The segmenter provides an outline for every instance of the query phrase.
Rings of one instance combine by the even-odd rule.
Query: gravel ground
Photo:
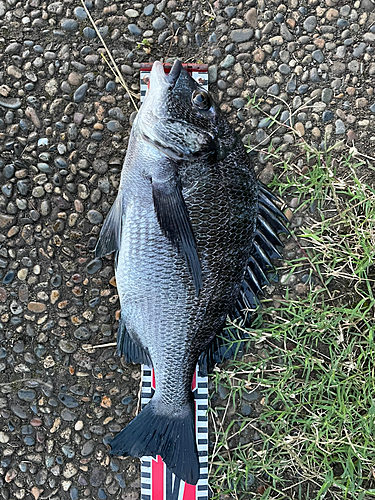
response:
[[[113,347],[85,351],[81,345],[114,342],[118,304],[112,258],[103,261],[102,267],[88,266],[101,224],[114,199],[134,113],[129,97],[117,83],[100,55],[103,49],[79,1],[0,0],[0,416],[0,499],[70,499],[87,498],[135,500],[140,496],[139,462],[131,458],[110,459],[106,442],[136,414],[140,374],[138,366],[125,365],[116,355]],[[288,124],[294,112],[294,127],[305,141],[323,150],[340,140],[374,157],[375,94],[375,6],[372,0],[359,0],[347,3],[333,0],[246,1],[242,2],[163,0],[159,3],[127,3],[111,0],[85,1],[131,90],[138,91],[140,62],[179,57],[185,62],[208,62],[210,88],[243,139],[260,149],[258,165],[262,181],[269,182],[275,172],[262,151],[270,146],[269,120],[257,110],[244,107],[253,95],[263,97],[262,110]],[[286,128],[281,128],[271,137],[281,156],[291,154],[298,139]],[[287,278],[296,293],[303,293],[304,283]],[[241,407],[247,416],[255,402],[245,398]],[[285,247],[289,258],[296,252],[293,241]],[[218,392],[215,401],[226,395]],[[291,209],[299,201],[290,200]],[[301,225],[300,216],[292,224]]]

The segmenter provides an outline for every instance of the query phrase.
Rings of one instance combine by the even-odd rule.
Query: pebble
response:
[[[8,109],[18,109],[21,107],[22,103],[21,99],[17,98],[7,98],[0,95],[0,106],[2,106]]]
[[[46,306],[44,303],[36,302],[29,302],[28,304],[28,308],[31,312],[40,313],[44,312],[46,310]]]
[[[220,64],[221,67],[225,69],[226,69],[232,66],[235,62],[235,57],[230,54],[228,54],[225,58]]]
[[[96,38],[97,35],[96,30],[88,26],[86,26],[83,30],[83,36],[88,39],[92,39]]]
[[[152,25],[155,30],[159,30],[163,29],[166,25],[166,23],[165,19],[161,17],[157,17],[152,23]]]
[[[149,16],[153,14],[154,8],[155,7],[154,4],[150,4],[144,7],[144,11],[143,12],[145,16]]]
[[[88,88],[88,84],[86,83],[84,83],[78,87],[74,93],[73,100],[77,103],[82,102],[84,99]]]
[[[81,449],[81,455],[85,457],[91,455],[93,452],[95,448],[95,444],[94,441],[90,440],[88,441],[86,441]],[[99,485],[101,482],[97,484],[93,484],[93,486],[99,486]]]
[[[62,29],[68,32],[72,32],[77,30],[78,28],[78,22],[73,19],[63,19],[60,23]]]
[[[309,33],[313,32],[315,29],[317,25],[317,20],[316,16],[308,16],[303,23],[303,26],[305,30]]]
[[[128,30],[129,30],[131,34],[138,36],[142,34],[142,32],[139,27],[135,24],[132,23],[128,25]]]
[[[235,30],[232,31],[230,36],[231,36],[232,41],[237,43],[242,42],[248,41],[249,40],[253,37],[254,31],[250,28],[247,29]]]
[[[59,343],[59,348],[65,353],[70,354],[76,351],[77,350],[77,346],[76,343],[72,342],[69,340],[62,339]]]
[[[335,122],[335,134],[337,135],[344,134],[346,130],[345,127],[344,123],[341,119],[337,119]]]

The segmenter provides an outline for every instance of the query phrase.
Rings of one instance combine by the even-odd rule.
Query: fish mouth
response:
[[[159,61],[155,61],[153,65],[150,77],[150,90],[154,86],[162,85],[164,86],[168,86],[168,89],[173,89],[181,73],[182,65],[180,61],[176,59],[169,73],[165,74],[163,64]]]

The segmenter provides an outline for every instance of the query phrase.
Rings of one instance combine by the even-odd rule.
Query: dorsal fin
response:
[[[262,292],[262,287],[277,279],[276,271],[271,260],[282,256],[279,251],[283,245],[278,235],[282,233],[290,234],[284,223],[288,220],[275,203],[279,201],[277,197],[268,191],[265,186],[259,183],[259,210],[254,237],[253,247],[237,303],[230,317],[233,321],[240,319],[242,326],[250,327],[252,323],[252,313],[259,305],[259,296]],[[246,331],[237,329],[233,328],[225,328],[222,334],[217,335],[202,354],[199,360],[201,373],[210,372],[215,364],[221,362],[242,352],[244,341],[249,338]]]

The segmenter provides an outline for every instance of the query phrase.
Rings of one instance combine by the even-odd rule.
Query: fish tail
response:
[[[177,410],[170,411],[160,400],[153,398],[130,424],[121,431],[110,443],[112,455],[143,457],[160,455],[171,472],[184,481],[190,484],[197,484],[200,474],[199,461],[196,443],[194,421],[193,404],[188,402]]]

